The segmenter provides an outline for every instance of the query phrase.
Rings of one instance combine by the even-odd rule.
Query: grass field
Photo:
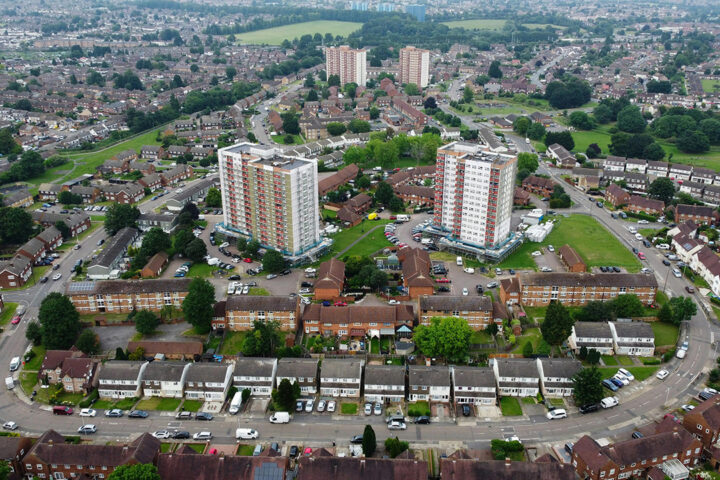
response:
[[[182,405],[184,410],[192,412],[198,412],[202,406],[203,402],[198,400],[185,400]]]
[[[524,331],[522,336],[516,338],[516,347],[510,352],[518,354],[522,352],[525,345],[528,341],[532,343],[534,352],[537,348],[541,338],[541,336],[539,328],[529,328]]]
[[[431,414],[429,405],[427,401],[418,401],[413,403],[408,406],[408,415],[412,417],[423,416],[429,416]]]
[[[598,129],[591,131],[576,131],[571,133],[575,144],[574,152],[585,152],[590,144],[595,143],[600,147],[603,155],[607,155],[610,153],[608,146],[610,143],[611,135],[607,132],[600,129]]]
[[[236,455],[243,456],[252,456],[254,452],[255,445],[239,445],[237,451],[236,450]]]
[[[659,322],[650,322],[655,336],[655,343],[656,347],[661,346],[668,346],[676,344],[678,335],[678,327],[671,324]]]
[[[26,362],[24,366],[24,370],[34,371],[38,371],[40,368],[44,359],[45,354],[46,350],[44,346],[35,346],[32,350],[35,354],[30,361]]]
[[[568,244],[575,249],[589,267],[604,265],[609,265],[623,267],[632,272],[636,272],[640,269],[641,265],[634,255],[592,217],[583,215],[572,215],[568,217],[554,217],[555,225],[553,230],[544,241],[539,243],[527,242],[505,260],[499,264],[499,268],[530,269],[535,270],[537,267],[530,253],[551,244],[558,248],[564,244]]]
[[[459,28],[483,30],[501,30],[507,22],[506,20],[498,19],[474,19],[472,20],[467,20],[444,22],[442,23],[452,28]]]
[[[483,330],[478,330],[473,332],[470,339],[470,344],[483,344],[494,343],[494,340],[492,336]]]
[[[238,43],[245,44],[259,44],[280,45],[283,40],[287,39],[291,41],[295,38],[299,38],[306,34],[314,35],[316,33],[324,34],[329,32],[334,36],[340,35],[346,37],[351,33],[362,27],[362,23],[335,21],[314,21],[288,25],[255,31],[236,35]]]
[[[617,360],[614,356],[610,355],[601,355],[604,364],[609,366],[612,365],[618,365],[618,361]]]
[[[206,444],[192,443],[187,443],[189,444],[184,444],[194,450],[199,454],[203,454],[207,446]]]
[[[704,92],[709,93],[714,93],[720,91],[720,80],[716,79],[702,79],[701,81]]]
[[[186,276],[191,278],[198,277],[204,277],[202,278],[210,277],[213,273],[213,272],[219,268],[216,266],[211,266],[206,263],[196,263],[191,266]]]
[[[374,227],[381,226],[392,222],[389,220],[379,220],[375,221],[366,221],[354,227],[346,228],[333,236],[333,245],[328,253],[321,257],[320,261],[326,260],[341,252],[357,240]],[[359,242],[341,256],[350,255],[348,256],[367,256],[385,247],[393,246],[384,235],[384,228],[380,227],[371,232]]]
[[[303,137],[300,135],[292,135],[293,139],[293,144],[285,144],[285,136],[287,135],[281,134],[277,135],[270,135],[271,140],[276,143],[283,145],[300,145],[305,143]]]
[[[500,401],[500,406],[503,416],[522,416],[522,409],[519,402],[517,398],[513,397],[502,397]]]

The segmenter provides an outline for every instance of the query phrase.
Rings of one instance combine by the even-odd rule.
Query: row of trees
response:
[[[396,135],[389,139],[386,131],[370,133],[371,138],[365,147],[351,146],[344,153],[343,160],[346,165],[355,164],[363,168],[374,166],[380,166],[386,169],[393,168],[401,157],[410,158],[419,163],[430,164],[435,162],[437,149],[441,144],[440,136],[432,133],[425,133],[417,137],[409,137],[403,134]]]

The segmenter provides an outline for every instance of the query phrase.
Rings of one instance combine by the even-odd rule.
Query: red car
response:
[[[340,301],[336,301],[334,304],[334,306],[347,306],[347,303],[345,302]]]
[[[441,278],[436,279],[437,284],[438,283],[451,283],[451,280],[447,278],[443,277]]]
[[[637,252],[639,253],[637,255],[639,259],[643,260],[647,259],[646,258],[643,252]]]
[[[306,456],[310,456],[312,452],[312,448],[310,447],[306,447],[304,450],[303,454]]]
[[[398,218],[394,215],[393,215],[388,218],[391,220],[395,220]]]
[[[248,263],[252,263],[252,259],[250,258],[243,258],[243,262]]]
[[[15,315],[12,319],[11,323],[14,325],[19,324],[21,320],[21,316],[17,315]]]

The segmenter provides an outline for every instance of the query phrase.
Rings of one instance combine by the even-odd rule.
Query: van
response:
[[[282,424],[289,423],[290,419],[290,416],[288,412],[284,412],[283,411],[279,412],[275,412],[269,419],[270,423]]]
[[[424,238],[421,240],[421,244],[424,245],[428,245],[433,243],[433,240],[430,238]]]
[[[462,257],[458,256],[456,258],[456,265],[461,266],[463,265],[463,261]]]
[[[600,403],[602,408],[606,409],[611,408],[618,405],[619,403],[617,397],[606,397],[602,399]]]
[[[6,386],[9,390],[14,388],[14,380],[12,376],[8,377],[7,377],[5,381],[6,382]]]
[[[25,313],[26,309],[26,306],[22,304],[18,305],[15,311],[15,313],[16,315],[21,316]]]
[[[237,428],[236,431],[236,439],[256,439],[260,436],[256,430],[248,428]]]
[[[234,395],[230,404],[228,411],[230,414],[234,415],[238,413],[240,408],[242,404],[242,392],[238,391]]]
[[[19,369],[21,362],[20,357],[13,357],[11,360],[9,367],[10,371],[13,372]]]
[[[54,406],[52,411],[54,415],[72,415],[74,410],[70,407],[66,406]]]
[[[400,214],[402,215],[397,215],[396,220],[396,221],[401,222],[405,222],[409,221],[409,217],[408,215]]]
[[[678,359],[682,359],[686,357],[687,351],[683,349],[678,349],[676,352],[676,356]]]
[[[263,449],[262,445],[261,444],[257,444],[254,449],[253,452],[253,456],[258,456],[262,453]]]

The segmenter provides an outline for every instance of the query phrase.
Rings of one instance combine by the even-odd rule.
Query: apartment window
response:
[[[64,480],[64,474],[61,472],[55,472],[54,474],[54,478],[57,480]]]
[[[43,468],[42,464],[37,464],[36,466],[37,470],[42,470]]]

